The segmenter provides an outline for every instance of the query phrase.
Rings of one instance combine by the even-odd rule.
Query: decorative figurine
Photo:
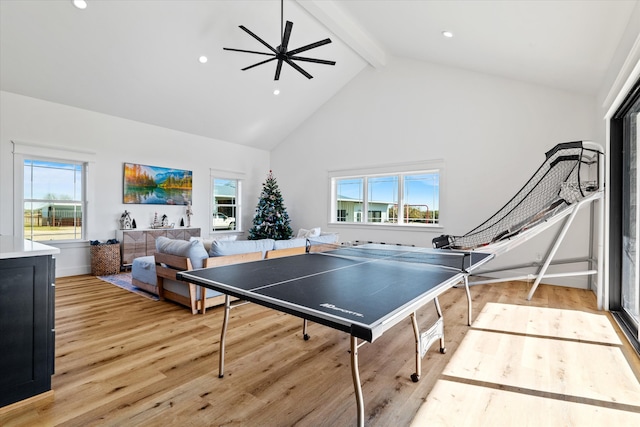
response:
[[[168,228],[174,228],[175,223],[173,223],[169,224],[168,220],[168,216],[164,213],[160,219],[158,219],[158,215],[156,212],[154,215],[154,219],[151,225],[151,228],[155,229]]]
[[[128,230],[134,228],[130,214],[131,213],[126,210],[125,210],[120,219],[120,227],[121,229]]]
[[[187,227],[191,227],[191,221],[190,219],[193,214],[193,212],[190,200],[189,202],[188,200],[186,209],[187,223]]]

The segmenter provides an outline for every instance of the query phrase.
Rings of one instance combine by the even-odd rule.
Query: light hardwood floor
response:
[[[205,315],[192,315],[186,308],[167,302],[156,302],[103,282],[91,275],[57,279],[56,308],[56,374],[52,377],[54,396],[0,412],[0,426],[174,426],[348,426],[356,423],[356,407],[349,364],[349,335],[310,323],[310,341],[301,339],[301,320],[251,303],[233,310],[227,339],[226,374],[222,380],[217,377],[218,348],[222,309],[209,309]],[[411,423],[437,382],[448,378],[447,366],[471,328],[466,325],[466,299],[463,289],[451,289],[439,299],[444,311],[447,354],[441,355],[434,344],[423,360],[423,376],[417,384],[408,377],[414,372],[414,339],[409,319],[374,343],[363,346],[359,351],[361,380],[363,385],[366,425],[371,426],[407,426]],[[489,303],[570,309],[597,314],[594,295],[589,291],[541,285],[531,302],[525,301],[529,286],[525,283],[502,283],[472,287],[474,318]],[[637,381],[640,376],[640,360],[615,327],[624,344],[619,346]],[[419,323],[424,327],[435,319],[435,309],[430,305],[419,313]],[[640,412],[640,401],[637,406],[627,405],[627,410]],[[584,399],[592,405],[596,399]],[[516,384],[509,391],[519,390]]]

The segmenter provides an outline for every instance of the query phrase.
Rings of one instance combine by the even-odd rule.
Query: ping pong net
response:
[[[440,251],[430,248],[382,244],[361,244],[341,243],[331,244],[315,242],[311,239],[307,239],[306,252],[348,259],[361,263],[374,262],[390,262],[407,265],[416,264],[426,268],[430,267],[441,268],[457,272],[467,272],[468,268],[474,265],[474,258],[481,258],[481,254],[468,251]]]

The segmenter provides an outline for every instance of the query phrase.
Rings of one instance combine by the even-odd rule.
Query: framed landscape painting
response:
[[[192,194],[192,171],[144,165],[132,163],[124,163],[124,190],[123,202],[126,204],[149,204],[172,205],[186,205],[191,200]]]

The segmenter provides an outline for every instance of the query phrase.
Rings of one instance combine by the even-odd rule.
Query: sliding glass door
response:
[[[611,121],[611,150],[610,157],[611,167],[610,194],[611,198],[610,261],[610,309],[632,341],[636,349],[640,351],[640,247],[640,212],[638,205],[640,187],[638,169],[638,151],[640,123],[640,83],[636,85]]]
[[[640,318],[639,308],[640,304],[639,295],[639,271],[640,263],[638,259],[640,253],[638,249],[639,237],[638,214],[640,213],[637,208],[638,194],[638,136],[638,117],[640,110],[640,98],[632,105],[632,109],[624,116],[623,158],[625,158],[623,165],[623,187],[622,226],[623,230],[622,241],[623,247],[621,297],[622,308],[633,321],[637,329]]]

